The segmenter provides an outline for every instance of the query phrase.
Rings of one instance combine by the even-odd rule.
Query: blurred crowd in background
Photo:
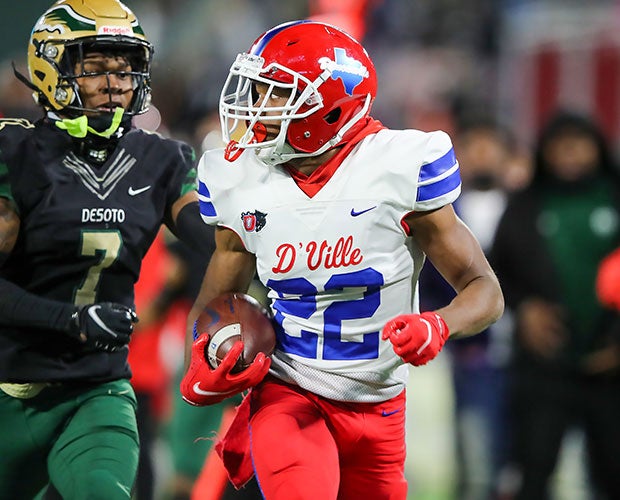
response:
[[[213,0],[131,0],[126,3],[136,13],[156,49],[153,76],[153,115],[148,125],[164,133],[195,139],[197,122],[218,104],[219,92],[234,56],[268,27],[292,19],[313,17],[340,25],[364,43],[377,67],[380,89],[372,114],[392,128],[443,129],[452,134],[462,118],[481,111],[507,123],[518,141],[519,153],[525,153],[549,112],[558,106],[575,108],[594,114],[614,140],[620,132],[619,101],[620,60],[617,51],[620,40],[616,27],[620,18],[620,4],[614,0],[579,1],[575,0],[391,0],[231,0],[224,2]],[[5,41],[0,48],[0,95],[3,115],[38,115],[29,92],[12,77],[11,61],[25,70],[25,51],[30,30],[39,13],[50,4],[48,0],[31,0],[19,8],[5,25]],[[523,175],[516,175],[515,184],[523,183]]]
[[[155,47],[152,109],[136,119],[140,127],[188,141],[199,151],[220,145],[217,109],[220,90],[236,53],[246,50],[256,36],[279,22],[310,17],[337,24],[363,42],[376,66],[380,86],[372,115],[390,128],[443,129],[451,135],[462,170],[463,193],[455,208],[477,236],[499,274],[507,299],[507,315],[490,330],[469,340],[448,343],[447,353],[426,367],[413,369],[408,394],[412,433],[409,437],[408,470],[411,500],[513,499],[519,484],[539,485],[551,478],[551,498],[558,500],[613,499],[596,491],[597,479],[610,471],[605,461],[619,461],[601,442],[619,438],[617,434],[591,437],[591,428],[608,429],[601,415],[617,415],[620,359],[617,314],[599,302],[593,285],[600,261],[620,243],[617,161],[620,145],[620,3],[614,0],[229,0],[127,0]],[[184,429],[174,418],[178,399],[177,380],[181,362],[184,320],[205,263],[163,234],[144,265],[136,301],[141,320],[132,349],[136,389],[142,394],[144,458],[136,498],[184,498],[202,477],[218,474],[206,456],[224,410],[198,440],[182,436]],[[31,92],[13,76],[12,62],[24,73],[28,35],[37,18],[52,2],[48,0],[30,0],[8,8],[17,11],[3,22],[4,41],[0,49],[0,116],[37,119],[41,112],[32,99]],[[428,265],[422,283],[422,308],[432,309],[449,299],[451,292]],[[184,457],[194,465],[189,477],[180,477],[174,451],[175,439],[191,440],[197,455]],[[573,311],[574,330],[585,341],[571,342],[561,325]],[[558,432],[540,434],[548,419]],[[199,422],[210,409],[192,409]],[[606,187],[592,185],[593,171]],[[523,492],[519,498],[538,499]],[[595,458],[586,460],[586,447]],[[610,395],[609,407],[601,403]]]

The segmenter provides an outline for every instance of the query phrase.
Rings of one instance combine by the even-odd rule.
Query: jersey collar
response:
[[[369,117],[365,126],[350,140],[341,148],[339,152],[309,175],[305,175],[292,167],[284,166],[300,189],[311,199],[329,180],[353,148],[360,142],[369,135],[373,134],[386,127],[379,121]]]

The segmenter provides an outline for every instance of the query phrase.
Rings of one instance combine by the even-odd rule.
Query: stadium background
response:
[[[223,80],[236,53],[247,48],[253,36],[282,21],[311,16],[342,26],[364,42],[377,67],[379,90],[373,115],[392,128],[412,127],[424,130],[443,129],[450,133],[461,116],[483,110],[496,116],[514,131],[519,149],[525,157],[543,121],[555,107],[569,107],[590,113],[600,121],[617,151],[620,131],[620,2],[613,0],[393,0],[125,0],[135,12],[156,49],[153,77],[153,110],[141,121],[142,126],[200,144],[194,132],[199,122],[215,108]],[[409,392],[409,437],[407,470],[412,500],[447,500],[454,480],[452,401],[447,357],[441,357],[424,368],[412,370]],[[5,1],[0,50],[0,114],[9,117],[39,117],[28,90],[13,78],[11,62],[25,72],[25,53],[29,33],[38,16],[52,3],[46,0]],[[579,500],[588,498],[580,463],[580,436],[572,435],[568,437],[555,483],[557,500]],[[165,475],[166,461],[164,449],[159,466]]]

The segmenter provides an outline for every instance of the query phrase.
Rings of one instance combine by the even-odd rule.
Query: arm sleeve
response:
[[[65,333],[69,332],[71,327],[73,314],[79,309],[71,304],[40,297],[27,291],[5,279],[0,278],[0,324],[16,326],[26,326],[41,329],[50,329]]]
[[[202,220],[198,202],[192,202],[184,206],[178,214],[173,228],[173,233],[181,240],[202,255],[204,259],[209,260],[215,249],[215,227],[207,224]]]
[[[191,191],[195,191],[197,187],[196,155],[192,147],[187,144],[182,142],[178,142],[178,148],[175,155],[174,168],[172,178],[168,180],[169,192],[169,197],[171,204],[179,198]]]

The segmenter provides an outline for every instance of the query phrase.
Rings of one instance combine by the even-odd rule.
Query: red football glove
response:
[[[204,353],[205,347],[209,341],[209,334],[201,334],[193,343],[189,369],[181,381],[180,388],[183,399],[194,406],[202,406],[214,404],[256,385],[266,376],[272,360],[260,352],[249,367],[238,373],[230,374],[243,349],[243,342],[237,341],[221,362],[217,369],[212,369],[209,365]]]
[[[415,366],[423,365],[435,358],[442,348],[449,335],[449,329],[443,318],[433,312],[426,312],[419,314],[412,314],[400,315],[387,322],[382,331],[382,339],[392,341],[394,352],[405,361]]]

